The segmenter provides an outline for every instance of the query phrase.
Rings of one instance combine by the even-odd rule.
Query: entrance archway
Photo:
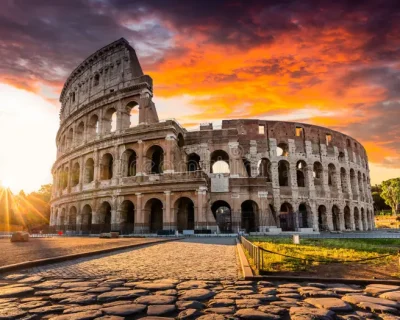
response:
[[[164,153],[163,149],[159,146],[155,145],[148,149],[148,150],[146,154],[147,169],[149,174],[161,174],[163,173],[164,161]]]
[[[184,197],[178,199],[175,203],[175,208],[177,225],[177,229],[180,233],[184,230],[194,230],[194,204],[193,202],[190,198]]]
[[[355,230],[363,230],[361,229],[360,216],[359,211],[357,207],[355,207],[354,210],[354,218],[355,226]]]
[[[280,212],[279,216],[280,226],[283,231],[294,231],[295,229],[295,216],[294,214],[292,205],[286,202],[281,205]]]
[[[344,211],[344,215],[345,229],[347,230],[351,230],[351,219],[350,208],[347,206],[345,206]]]
[[[232,232],[232,220],[231,209],[230,205],[226,202],[222,200],[218,200],[213,203],[211,209],[215,218],[220,231],[220,232],[224,233],[228,233]]]
[[[100,208],[100,232],[110,232],[111,230],[111,206],[107,201],[103,202]]]
[[[84,232],[89,232],[91,231],[92,221],[92,208],[89,206],[91,205],[85,205],[82,210],[81,225],[81,230]]]
[[[160,199],[152,198],[146,204],[145,208],[149,225],[149,229],[150,233],[156,233],[162,230],[163,230],[163,204]]]
[[[305,203],[301,203],[299,206],[299,226],[302,228],[310,228],[312,225],[312,217],[311,208]]]
[[[335,231],[339,231],[340,229],[340,212],[339,208],[335,205],[333,205],[332,210],[332,214],[333,230]]]
[[[122,202],[120,211],[121,215],[120,230],[122,234],[130,234],[134,232],[135,213],[135,209],[134,205],[131,201],[127,200],[126,200]]]
[[[69,211],[68,220],[68,229],[70,230],[74,230],[75,232],[76,224],[77,210],[75,206],[72,206]]]
[[[251,232],[255,232],[258,231],[258,222],[257,224],[258,216],[258,207],[257,203],[251,200],[245,200],[241,205],[241,229],[245,229],[247,233]]]
[[[364,231],[368,230],[368,225],[367,218],[365,213],[364,208],[361,208],[361,218],[363,229]]]
[[[318,209],[318,218],[319,230],[322,231],[327,231],[328,229],[327,216],[326,212],[326,208],[324,205],[320,205]]]

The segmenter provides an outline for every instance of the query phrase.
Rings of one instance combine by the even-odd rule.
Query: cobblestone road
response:
[[[27,273],[47,277],[66,278],[71,277],[86,278],[107,276],[111,275],[121,277],[139,279],[160,279],[164,278],[183,279],[236,279],[238,275],[238,267],[236,253],[235,238],[193,238],[133,249],[128,249],[121,252],[107,254],[39,267],[26,270]]]

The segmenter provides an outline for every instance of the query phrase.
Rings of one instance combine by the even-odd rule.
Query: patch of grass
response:
[[[291,238],[249,238],[255,244],[267,250],[279,253],[291,257],[287,257],[271,253],[263,253],[263,270],[268,271],[297,271],[306,270],[311,266],[328,263],[351,263],[352,261],[377,257],[386,254],[391,254],[391,256],[374,260],[369,260],[361,263],[380,264],[390,262],[397,253],[400,245],[400,239],[302,239],[300,245],[292,244]]]
[[[379,215],[375,216],[375,226],[378,228],[385,228],[398,229],[400,226],[400,218],[399,216],[391,215]]]

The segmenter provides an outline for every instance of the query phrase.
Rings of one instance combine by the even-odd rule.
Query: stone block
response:
[[[18,232],[13,233],[10,240],[12,242],[28,242],[29,240],[29,234],[26,232],[16,231]]]
[[[119,232],[111,232],[110,235],[111,238],[119,238]]]
[[[101,233],[99,237],[102,238],[111,238],[111,233]]]

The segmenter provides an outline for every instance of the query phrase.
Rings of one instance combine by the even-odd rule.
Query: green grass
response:
[[[380,264],[390,262],[397,253],[400,246],[400,239],[301,239],[301,245],[294,245],[291,238],[249,238],[253,243],[267,250],[290,256],[295,258],[284,257],[276,254],[268,253],[263,253],[263,271],[294,271],[307,270],[311,266],[315,266],[324,263],[336,263],[344,261],[351,264],[351,261],[376,257],[386,254],[392,254],[389,257],[362,262],[372,264]],[[313,261],[311,260],[321,260],[324,262]]]

